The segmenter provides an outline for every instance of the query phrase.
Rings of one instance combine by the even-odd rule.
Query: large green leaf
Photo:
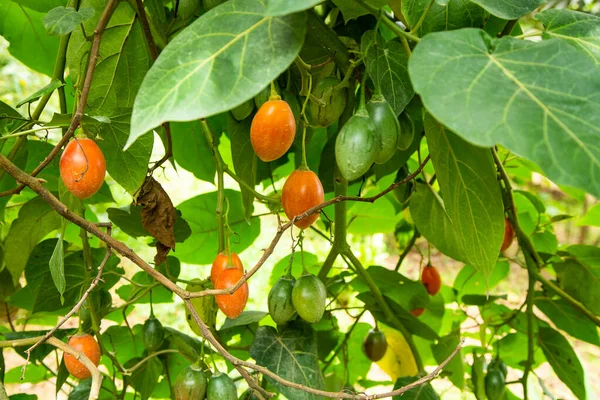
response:
[[[68,3],[66,0],[11,0],[14,2],[23,6],[39,12],[46,13],[52,9],[60,6],[64,6]]]
[[[492,14],[503,19],[516,19],[525,15],[531,12],[545,2],[545,0],[504,0],[500,1],[496,0],[470,0],[473,2],[480,5]]]
[[[443,5],[441,1],[432,2],[429,0],[404,0],[402,3],[402,11],[409,26],[414,27],[422,18],[422,22],[417,32],[421,37],[431,32],[456,29],[468,27],[482,27],[486,19],[487,13],[479,6],[468,0],[446,0]]]
[[[51,76],[53,72],[60,38],[46,35],[45,29],[42,23],[43,13],[24,7],[10,0],[0,0],[0,9],[3,11],[0,15],[0,35],[10,42],[9,51],[13,56],[30,68],[47,75]]]
[[[575,352],[565,337],[561,335],[558,331],[548,327],[539,327],[539,345],[542,349],[546,358],[556,374],[580,400],[586,398],[586,389],[584,379],[584,370]]]
[[[125,151],[123,149],[128,137],[130,125],[130,112],[127,110],[115,110],[111,118],[110,124],[98,124],[100,134],[103,140],[97,142],[102,151],[106,159],[107,171],[115,181],[121,185],[129,194],[134,195],[142,184],[147,174],[148,166],[154,143],[154,135],[147,135],[136,142]]]
[[[457,292],[457,298],[459,299],[465,296],[472,295],[486,295],[508,276],[509,270],[509,263],[505,261],[498,261],[487,279],[480,271],[469,265],[464,266],[456,277],[452,288]]]
[[[255,187],[256,181],[258,158],[252,147],[250,139],[250,126],[251,122],[247,119],[240,122],[236,121],[233,117],[229,116],[228,121],[228,130],[231,143],[232,159],[236,175],[244,182],[251,187]],[[253,210],[254,194],[243,185],[241,183],[240,186],[246,218],[249,218],[252,214]]]
[[[212,183],[214,182],[216,167],[209,145],[201,130],[200,121],[192,121],[188,122],[174,122],[170,124],[172,133],[173,149],[174,158],[178,165],[187,170],[193,173],[196,178]],[[202,162],[197,161],[202,160]]]
[[[22,169],[26,166],[28,159],[28,150],[29,144],[33,143],[33,141],[26,141],[16,153],[13,163],[17,166]],[[9,174],[5,173],[0,180],[0,191],[8,190],[17,186],[16,180]],[[7,139],[1,151],[4,156],[8,155],[12,149],[12,147],[18,138],[16,136],[15,138]],[[0,198],[0,222],[4,221],[5,206],[12,196],[5,196]],[[2,127],[2,123],[0,120],[0,128]],[[2,112],[2,108],[0,107],[0,112]],[[4,104],[0,102],[0,106]]]
[[[408,391],[399,396],[394,396],[392,400],[440,400],[438,395],[433,388],[430,383],[428,383],[415,388]],[[402,377],[397,380],[394,386],[394,390],[405,386],[416,381],[419,377]]]
[[[552,322],[558,328],[564,331],[573,337],[587,342],[600,347],[600,340],[597,329],[594,323],[588,319],[583,317],[582,313],[562,299],[554,299],[544,296],[539,296],[535,298],[535,306],[541,310]]]
[[[556,182],[582,188],[596,195],[600,195],[600,149],[596,144],[600,136],[600,103],[595,100],[600,92],[600,76],[597,64],[584,53],[562,40],[547,40],[537,43],[519,40],[509,37],[493,40],[484,32],[472,28],[457,31],[434,33],[426,36],[415,49],[409,63],[409,70],[414,87],[426,107],[439,121],[464,138],[478,145],[491,146],[498,143],[538,164],[548,177]]]
[[[144,79],[135,101],[129,145],[141,135],[165,121],[188,121],[213,115],[230,109],[255,96],[291,64],[301,48],[305,33],[305,12],[279,17],[265,15],[266,7],[263,3],[243,0],[233,0],[211,10],[195,21],[173,39],[162,52]]]
[[[464,375],[465,377],[464,364],[461,350],[446,366],[441,373],[447,375],[451,382],[457,387],[463,391],[465,384]],[[439,364],[445,360],[456,348],[460,342],[460,338],[458,334],[450,334],[440,338],[438,342],[432,345],[432,351],[437,362]]]
[[[53,209],[40,197],[36,197],[29,201],[20,209],[18,217],[11,225],[7,236],[4,243],[4,248],[13,250],[6,252],[5,257],[6,268],[10,271],[14,282],[18,281],[26,265],[31,252],[41,239],[42,239],[49,233],[59,228],[61,221],[60,215]],[[47,270],[49,258],[48,259],[45,266]],[[51,289],[55,290],[54,286],[48,285]]]
[[[255,338],[250,348],[250,354],[258,364],[264,366],[281,377],[312,388],[323,389],[324,385],[323,378],[318,362],[317,351],[317,343],[315,333],[311,326],[301,321],[294,321],[284,327],[280,327],[280,332],[270,326],[262,326],[257,329]],[[298,400],[317,399],[321,397],[296,389],[289,388],[267,378],[277,389],[281,393],[288,398]]]
[[[25,269],[25,276],[28,284],[11,298],[11,303],[27,309],[33,313],[40,312],[57,312],[63,307],[71,307],[77,302],[80,296],[85,277],[85,269],[82,251],[71,254],[64,259],[64,271],[66,282],[66,289],[64,293],[64,303],[61,303],[60,295],[52,283],[51,273],[48,267],[50,259],[56,246],[57,239],[49,239],[40,243],[32,252]],[[91,274],[95,275],[97,269],[105,255],[105,250],[93,248],[92,253],[92,269]],[[118,267],[119,259],[113,255],[105,266],[105,272],[111,271],[118,274],[124,272]],[[118,281],[118,276],[106,275],[99,286],[108,289]]]
[[[132,387],[139,393],[142,400],[146,400],[149,399],[155,388],[158,383],[159,378],[163,370],[163,363],[157,358],[155,357],[148,360],[140,367],[133,372],[130,378]],[[139,357],[130,359],[124,366],[126,368],[131,368],[143,359]]]
[[[544,39],[551,38],[555,38],[566,41],[577,48],[581,50],[591,57],[596,63],[600,63],[600,18],[594,15],[565,9],[550,9],[536,15],[535,19],[543,23],[545,28],[543,35]]]
[[[323,0],[297,0],[293,1],[285,0],[266,0],[266,4],[265,15],[270,15],[274,16],[285,15],[305,10],[310,8],[318,4],[323,2]]]
[[[600,248],[593,246],[578,245],[576,246],[571,246],[567,249],[573,257],[566,258],[563,262],[553,264],[558,276],[561,287],[568,293],[580,301],[587,307],[596,314],[600,314]]]
[[[365,63],[369,74],[376,88],[380,90],[397,115],[401,113],[411,100],[414,95],[414,91],[412,87],[408,73],[408,58],[402,46],[399,42],[394,40],[386,43],[381,35],[375,36],[375,31],[368,31],[361,37],[361,50],[365,57]]]
[[[217,203],[217,192],[211,192],[194,197],[182,203],[176,207],[182,212],[182,216],[190,225],[192,232],[191,236],[183,243],[177,246],[176,255],[183,262],[198,264],[210,264],[218,252],[217,225],[215,214]],[[231,249],[238,254],[252,244],[260,232],[260,220],[253,218],[249,224],[245,219],[240,192],[225,189],[225,194],[229,202],[229,212],[228,217],[230,226],[237,235],[231,241]]]
[[[597,204],[587,211],[587,212],[582,218],[578,220],[577,225],[580,226],[593,226],[600,227],[600,203]]]
[[[112,118],[113,113],[118,110],[117,115],[122,115],[120,109],[131,108],[143,78],[150,65],[150,58],[141,26],[131,5],[126,2],[120,2],[108,24],[101,43],[98,61],[92,82],[92,86],[88,98],[88,112],[94,115],[95,112]],[[77,29],[71,34],[67,55],[67,63],[74,83],[82,79],[81,75],[86,71],[86,61],[91,47],[91,42],[86,39],[81,29]],[[108,0],[82,0],[79,8],[92,7],[95,11],[94,16],[83,23],[87,35],[94,31]]]
[[[446,211],[453,224],[456,238],[466,262],[480,270],[488,278],[495,265],[504,236],[504,209],[495,169],[491,154],[488,149],[476,147],[449,131],[427,114],[425,121],[425,130],[432,161],[436,171]]]

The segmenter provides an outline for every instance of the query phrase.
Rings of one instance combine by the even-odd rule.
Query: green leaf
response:
[[[9,133],[20,126],[24,122],[19,120],[24,118],[20,113],[4,102],[0,101],[0,137],[7,133]],[[5,118],[8,117],[13,117],[16,119],[10,118]]]
[[[57,242],[54,250],[49,261],[49,266],[52,279],[56,288],[60,295],[61,304],[64,304],[64,299],[63,295],[65,291],[66,287],[66,283],[64,269],[64,260],[63,237],[63,233],[61,233]]]
[[[64,35],[71,32],[80,25],[80,24],[89,19],[94,15],[94,8],[81,8],[78,10],[68,7],[59,6],[51,10],[44,16],[43,21],[46,31],[50,35]]]
[[[587,307],[596,314],[600,314],[600,248],[592,246],[578,245],[570,246],[567,250],[576,258],[567,258],[562,262],[553,264],[556,273],[561,286],[565,291],[580,301]]]
[[[395,396],[391,399],[396,400],[440,400],[438,395],[433,388],[429,382],[425,384],[410,390],[398,396]],[[419,377],[402,377],[397,379],[393,389],[394,390],[398,389],[416,381]]]
[[[217,192],[211,192],[194,197],[183,202],[176,207],[182,212],[182,216],[190,225],[192,232],[191,236],[183,243],[177,246],[177,255],[181,262],[196,264],[210,264],[218,252],[217,225],[215,214],[217,203]],[[230,207],[228,217],[230,226],[236,233],[240,241],[232,240],[231,250],[239,254],[254,242],[260,231],[260,221],[254,217],[249,224],[245,217],[240,192],[226,189],[225,195],[229,201]],[[198,251],[201,247],[202,251]]]
[[[89,114],[99,113],[112,119],[113,115],[122,116],[132,108],[135,96],[150,65],[150,58],[141,26],[131,5],[127,2],[120,2],[110,20],[104,33],[100,48],[99,55],[87,103]],[[86,61],[91,48],[91,42],[85,38],[81,29],[75,29],[71,35],[67,55],[67,64],[74,83],[79,82],[85,72]],[[81,0],[80,8],[92,7],[95,11],[94,16],[83,23],[87,35],[93,32],[106,6],[107,0]],[[127,116],[127,133],[129,133],[129,116]],[[124,148],[120,147],[119,152]]]
[[[132,205],[121,208],[108,208],[106,211],[111,222],[113,223],[126,234],[135,238],[139,237],[150,236],[150,234],[142,227],[141,214],[142,206],[136,206]]]
[[[298,54],[305,36],[305,12],[279,17],[265,16],[266,6],[258,2],[249,2],[245,0],[233,0],[209,11],[182,31],[166,46],[146,76],[136,98],[132,119],[132,127],[128,145],[132,144],[138,137],[165,121],[185,121],[207,117],[230,109],[253,97],[287,68]]]
[[[556,374],[569,388],[573,392],[577,398],[583,399],[586,398],[586,389],[584,381],[584,370],[575,352],[565,337],[561,335],[558,331],[548,327],[539,327],[539,346],[541,347],[546,358]]]
[[[464,389],[465,384],[464,377],[465,373],[464,368],[464,363],[461,350],[444,368],[442,374],[447,375],[451,382],[459,389]],[[456,348],[460,342],[460,337],[456,334],[450,334],[440,338],[437,343],[432,345],[432,351],[437,362],[439,364],[445,360]]]
[[[62,359],[60,363],[57,373],[55,389],[55,394],[59,393],[62,387],[67,380],[70,375],[68,371],[64,362],[64,358]]]
[[[15,165],[22,169],[26,166],[28,158],[28,148],[31,141],[26,141],[18,150],[13,161]],[[2,191],[11,189],[17,186],[16,180],[9,174],[5,173],[0,180],[0,189]],[[7,156],[11,151],[14,144],[19,138],[15,137],[4,141],[5,143],[1,151],[2,155]],[[0,222],[4,221],[6,205],[11,198],[11,196],[0,197]],[[1,120],[0,122],[0,128],[2,127]]]
[[[384,298],[392,311],[395,317],[398,318],[408,331],[417,336],[422,337],[428,340],[434,340],[438,338],[437,334],[432,328],[415,317],[406,309],[398,304],[397,302],[384,294]],[[369,292],[364,292],[355,297],[364,303],[365,303],[365,308],[371,312],[377,320],[381,320],[387,325],[391,327],[395,326],[382,310],[374,296]],[[393,293],[387,293],[391,295]]]
[[[49,283],[52,279],[48,264],[56,246],[57,239],[49,239],[42,242],[32,251],[25,269],[26,286],[11,297],[10,303],[29,310],[33,313],[42,312],[61,313],[62,307],[71,307],[76,303],[80,296],[85,274],[83,258],[83,252],[79,251],[68,255],[64,260],[64,273],[66,281],[66,289],[64,293],[64,304],[60,300],[60,296],[55,287]],[[118,268],[119,258],[113,255],[106,264],[104,272],[112,271],[117,273],[103,276],[104,282],[99,283],[99,287],[108,289],[117,282],[119,278],[118,274],[123,272],[121,268]],[[96,275],[97,269],[105,255],[105,249],[92,248],[92,275]]]
[[[587,212],[582,218],[578,220],[577,225],[580,226],[593,226],[600,227],[600,203],[597,204],[587,211]]]
[[[30,254],[39,241],[49,233],[59,228],[61,223],[61,217],[40,197],[36,197],[28,202],[19,210],[18,218],[11,224],[9,232],[5,240],[4,245],[5,249],[18,249],[18,251],[10,251],[6,252],[5,257],[6,268],[10,271],[14,282],[18,281],[27,264]],[[44,269],[47,270],[49,258],[45,264]]]
[[[235,120],[232,116],[228,116],[228,130],[231,143],[232,159],[236,174],[240,179],[251,187],[255,187],[256,181],[258,158],[252,147],[250,139],[250,127],[251,123],[249,119],[239,122]],[[249,221],[254,209],[253,204],[254,200],[254,196],[250,190],[246,189],[244,185],[240,184],[240,188],[246,217]]]
[[[266,0],[266,4],[265,15],[277,16],[290,14],[301,11],[309,9],[323,2],[325,0],[297,0],[293,1],[285,0]]]
[[[155,357],[148,360],[140,367],[133,372],[130,379],[131,385],[140,395],[142,400],[146,400],[149,399],[157,384],[160,376],[163,370],[163,363],[157,358]],[[126,368],[130,368],[142,360],[142,358],[132,358],[123,366]]]
[[[40,365],[36,364],[32,364],[27,366],[24,376],[22,380],[23,371],[21,366],[15,367],[6,372],[5,377],[5,383],[15,383],[21,385],[25,383],[36,383],[41,382],[49,378],[49,373],[47,369]]]
[[[363,15],[369,14],[369,11],[366,9],[356,1],[352,0],[333,0],[333,2],[341,11],[345,21],[347,23],[349,20],[357,18]],[[365,2],[378,9],[388,4],[390,0],[365,0]]]
[[[110,344],[108,348],[109,350],[114,352],[117,360],[123,365],[129,360],[135,357],[141,357],[144,347],[142,343],[142,337],[141,333],[142,329],[142,324],[133,325],[131,332],[128,327],[122,326],[110,326],[102,334],[103,341]],[[168,332],[171,328],[167,328],[164,329]]]
[[[373,81],[375,87],[379,89],[396,114],[399,115],[409,103],[414,95],[414,93],[408,73],[408,58],[401,44],[395,40],[387,42],[380,35],[374,36],[374,31],[368,31],[361,37],[361,50],[365,58],[365,62],[367,69],[369,75]]]
[[[222,326],[221,325],[220,331],[229,329],[240,326],[248,325],[260,322],[268,313],[268,312],[247,310],[234,319],[227,318]]]
[[[188,122],[174,122],[170,124],[172,133],[173,149],[174,158],[178,165],[187,170],[193,173],[195,177],[210,183],[214,182],[216,168],[211,149],[202,132],[200,121],[192,121]],[[202,159],[202,163],[197,161]]]
[[[272,326],[262,326],[257,329],[255,338],[250,348],[250,355],[261,365],[285,379],[316,389],[324,389],[323,376],[319,367],[317,352],[317,345],[315,333],[309,324],[299,321],[294,321],[281,328],[279,333]],[[295,400],[318,399],[321,397],[296,389],[292,389],[268,378],[267,379],[282,395]]]
[[[600,340],[597,329],[594,323],[583,316],[581,312],[562,299],[554,299],[541,295],[535,298],[535,306],[541,310],[552,322],[557,328],[564,331],[573,337],[587,342],[600,347]]]
[[[543,39],[554,38],[565,41],[586,54],[597,63],[600,62],[600,34],[597,29],[600,23],[600,18],[594,15],[565,9],[549,9],[535,15],[535,19],[541,22],[545,28],[543,35]]]
[[[402,11],[409,26],[414,27],[422,18],[423,20],[420,28],[415,32],[421,36],[431,32],[460,29],[467,27],[482,27],[486,19],[487,15],[484,9],[470,1],[458,0],[453,0],[447,1],[447,4],[442,4],[438,1],[430,5],[431,0],[406,0],[402,2]],[[426,13],[425,17],[422,16]]]
[[[439,124],[428,114],[425,119],[425,127],[427,140],[433,164],[435,168],[444,200],[444,205],[454,231],[455,238],[453,242],[459,246],[456,250],[461,256],[460,260],[472,265],[483,273],[487,279],[495,265],[504,235],[504,211],[502,199],[490,150],[471,145]],[[430,230],[422,231],[420,226],[423,222],[420,214],[418,219],[414,216],[417,227],[422,234],[429,239],[427,234]],[[430,224],[437,227],[437,221],[431,220]],[[430,239],[438,248],[438,243]]]
[[[456,277],[452,288],[457,292],[457,299],[469,295],[486,295],[498,285],[502,281],[507,277],[510,269],[509,263],[505,261],[498,261],[486,282],[486,277],[479,271],[469,265],[464,266]]]
[[[85,400],[89,399],[90,395],[92,379],[88,379],[87,380],[79,381],[79,384],[73,389],[69,395],[68,400]],[[109,379],[103,379],[98,399],[101,400],[113,400],[117,395],[117,390],[114,385],[113,381]]]
[[[539,253],[554,254],[556,253],[558,246],[558,241],[556,235],[548,230],[543,231],[534,233],[531,237],[532,242],[535,248]]]
[[[347,348],[346,352],[341,351],[337,354],[341,362],[334,366],[338,376],[345,376],[345,367],[348,371],[348,382],[357,382],[361,379],[366,379],[373,362],[367,358],[362,349],[363,342],[368,333],[373,328],[369,324],[360,322],[356,325],[350,335],[346,343]],[[346,366],[344,363],[344,353],[346,353],[347,359],[349,361]],[[319,337],[322,335],[319,331]]]
[[[30,331],[12,332],[5,332],[3,335],[6,340],[16,340],[37,337],[43,335],[48,331],[38,330],[28,330]],[[56,349],[54,346],[44,343],[34,349],[29,356],[30,361],[36,362],[41,361],[52,352]],[[26,352],[27,348],[19,347],[15,347],[14,351],[26,361],[29,355]],[[66,330],[60,329],[56,331],[56,339],[63,340],[67,333]]]
[[[33,94],[29,96],[24,100],[18,103],[16,107],[21,107],[22,105],[34,102],[40,98],[45,95],[53,92],[55,90],[65,85],[59,79],[53,79],[50,83],[43,88],[37,91]]]
[[[4,37],[10,44],[8,49],[12,56],[13,56],[30,68],[49,76],[52,76],[59,44],[59,38],[51,36],[45,35],[45,29],[42,23],[43,13],[24,7],[10,0],[0,0],[0,8],[3,12],[0,16],[0,35]],[[33,5],[36,2],[30,0]]]
[[[545,2],[545,0],[505,0],[501,1],[493,0],[470,0],[480,5],[492,14],[503,19],[517,19],[531,12]]]
[[[600,83],[597,64],[582,52],[561,40],[549,40],[534,42],[505,37],[494,41],[482,31],[473,29],[456,31],[430,34],[423,38],[413,53],[409,63],[409,70],[413,85],[429,112],[458,135],[478,145],[491,146],[498,143],[538,164],[548,177],[558,183],[582,188],[595,195],[600,195],[600,148],[593,145],[598,140],[600,120],[600,104],[593,100]],[[560,55],[561,65],[556,64],[556,55]],[[561,78],[555,79],[559,71]]]
[[[348,204],[348,210],[347,217],[348,221],[347,229],[348,233],[363,235],[371,235],[377,233],[393,233],[396,227],[399,217],[395,217],[396,213],[394,206],[388,197],[384,196],[372,203],[360,202],[356,202]],[[382,190],[376,187],[365,192],[363,196],[370,196],[375,195]]]
[[[124,146],[128,136],[130,127],[129,123],[130,113],[124,110],[120,113],[116,112],[111,116],[111,124],[97,124],[102,140],[98,144],[106,159],[107,171],[115,181],[121,185],[127,192],[133,196],[140,187],[146,176],[154,141],[154,135],[147,135],[128,148],[127,151],[123,151]]]

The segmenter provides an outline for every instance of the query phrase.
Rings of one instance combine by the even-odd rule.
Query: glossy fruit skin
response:
[[[508,249],[512,243],[515,235],[514,229],[513,229],[512,225],[508,219],[509,218],[505,218],[504,223],[505,229],[503,242],[500,251],[501,253]]]
[[[296,313],[292,301],[292,293],[294,285],[294,280],[289,278],[281,277],[269,291],[268,302],[269,312],[272,318],[278,325],[282,325],[288,322]]]
[[[238,255],[234,252],[231,253],[231,265],[229,261],[229,256],[224,252],[220,252],[217,256],[213,262],[211,269],[211,273],[210,278],[214,285],[215,280],[217,277],[224,269],[233,267],[243,272],[244,268],[242,263]]]
[[[182,370],[178,375],[174,387],[175,400],[193,400],[204,399],[206,395],[208,383],[208,376],[201,368],[193,365],[190,365]]]
[[[398,118],[400,126],[398,137],[398,150],[407,150],[413,142],[415,133],[415,124],[411,116],[407,112],[403,112]]]
[[[237,400],[237,390],[235,385],[231,378],[227,375],[219,372],[213,375],[210,379],[208,385],[207,395],[206,400]]]
[[[506,379],[508,372],[506,364],[500,359],[498,358],[494,358],[490,363],[488,369],[499,369],[503,374]]]
[[[422,315],[424,313],[425,309],[426,308],[416,308],[410,311],[410,312],[413,316],[418,317]]]
[[[436,267],[432,266],[426,266],[423,270],[421,278],[421,282],[425,287],[430,296],[435,296],[440,291],[441,287],[441,278],[439,272]]]
[[[307,322],[312,323],[316,323],[320,321],[325,311],[327,291],[325,286],[319,278],[311,274],[307,274],[299,278],[294,285],[292,292],[292,302],[296,311],[301,318]]]
[[[237,121],[241,121],[248,117],[252,112],[254,109],[254,103],[253,99],[250,99],[231,110],[231,113],[233,116]]]
[[[359,178],[368,171],[374,161],[377,148],[377,144],[375,134],[375,128],[366,111],[359,110],[355,115],[350,118],[342,128],[337,137],[335,145],[335,153],[337,164],[343,177],[348,181],[352,181]]]
[[[80,335],[75,335],[70,338],[68,342],[69,346],[76,350],[84,353],[94,365],[98,366],[101,356],[100,347],[94,338],[88,334],[82,334]],[[65,352],[64,357],[65,365],[70,374],[76,378],[82,380],[89,378],[91,375],[90,371],[86,368],[84,364],[79,361],[73,356]]]
[[[250,137],[253,148],[258,157],[263,161],[267,162],[275,160],[284,155],[289,149],[293,143],[296,131],[296,124],[293,113],[288,103],[282,100],[270,100],[263,104],[255,115],[252,121],[250,133]]]
[[[201,297],[197,297],[190,299],[192,305],[201,318],[211,330],[215,331],[217,313],[218,309],[215,296],[205,296]],[[209,283],[203,284],[201,280],[196,278],[191,281],[186,287],[186,290],[192,292],[198,292],[207,289],[211,289],[214,287]],[[194,333],[199,336],[203,336],[200,328],[193,318],[187,307],[185,307],[186,317],[188,324]]]
[[[505,377],[500,369],[489,369],[485,378],[485,392],[488,400],[503,400],[505,393]]]
[[[283,187],[281,200],[284,211],[286,215],[290,220],[296,216],[321,203],[324,202],[324,190],[320,180],[316,174],[309,170],[297,169],[288,177]],[[295,222],[296,226],[301,229],[306,229],[316,221],[319,217],[319,213],[316,213]]]
[[[153,352],[157,351],[160,347],[164,339],[165,331],[163,326],[158,319],[157,320],[152,314],[146,321],[143,326],[142,331],[142,337],[144,346],[149,352]]]
[[[374,162],[380,164],[387,162],[395,153],[397,149],[400,130],[400,124],[392,108],[382,95],[374,95],[366,106],[368,112],[375,129],[377,144],[377,149]]]
[[[334,91],[333,88],[342,82],[334,76],[330,76],[319,81],[312,91],[312,95],[325,103],[323,106],[313,101],[309,101],[307,114],[310,124],[317,127],[328,127],[339,119],[346,105],[347,99],[347,93],[345,88]]]
[[[219,308],[226,316],[232,319],[240,315],[244,309],[248,299],[248,286],[246,282],[232,294],[215,295],[216,301]],[[238,269],[234,268],[227,268],[220,273],[215,282],[215,289],[227,289],[233,287],[242,277],[244,273]]]
[[[75,140],[71,140],[67,145],[60,159],[59,168],[61,177],[67,189],[74,195],[80,199],[87,199],[97,192],[101,187],[105,177],[106,171],[106,166],[105,159],[102,152],[98,146],[93,140],[85,138]]]
[[[384,333],[378,330],[371,329],[368,333],[363,342],[363,352],[371,361],[376,362],[382,359],[386,352],[387,348],[387,342]]]

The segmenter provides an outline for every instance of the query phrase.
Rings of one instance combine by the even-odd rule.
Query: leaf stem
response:
[[[406,246],[399,258],[396,264],[394,271],[398,271],[402,263],[406,257],[410,252],[414,246],[417,240],[420,236],[420,233],[415,229],[414,233],[413,235]]]
[[[404,37],[408,39],[418,43],[421,39],[411,33],[406,32],[401,28],[393,21],[386,16],[382,16],[382,22],[399,37]],[[363,0],[354,0],[359,4],[367,10],[373,15],[378,16],[379,14],[379,9],[369,4]]]
[[[223,171],[238,183],[251,192],[257,198],[267,203],[279,203],[278,199],[265,195],[257,191],[253,187],[243,180],[238,176],[225,164],[223,166]]]
[[[217,203],[216,214],[218,238],[219,245],[218,246],[218,252],[222,252],[225,248],[226,241],[225,238],[225,230],[224,217],[223,219],[225,197],[224,188],[224,163],[221,155],[218,149],[214,135],[205,119],[201,119],[200,123],[202,130],[209,145],[216,165],[217,179]]]
[[[416,24],[411,29],[410,27],[411,33],[416,33],[416,31],[420,28],[429,12],[435,1],[436,0],[430,0],[425,9],[423,13]]]

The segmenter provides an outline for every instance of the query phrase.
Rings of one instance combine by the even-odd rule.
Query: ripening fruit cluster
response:
[[[270,291],[268,298],[268,302],[269,312],[273,320],[279,325],[283,325],[292,319],[296,314],[305,321],[311,323],[318,323],[321,319],[325,310],[327,293],[326,288],[322,281],[316,276],[311,274],[305,274],[295,281],[289,277],[281,277],[275,284]]]
[[[175,382],[173,394],[176,400],[237,400],[237,390],[234,382],[228,375],[220,372],[211,375],[210,370],[201,362],[189,366],[183,369],[178,375]]]

